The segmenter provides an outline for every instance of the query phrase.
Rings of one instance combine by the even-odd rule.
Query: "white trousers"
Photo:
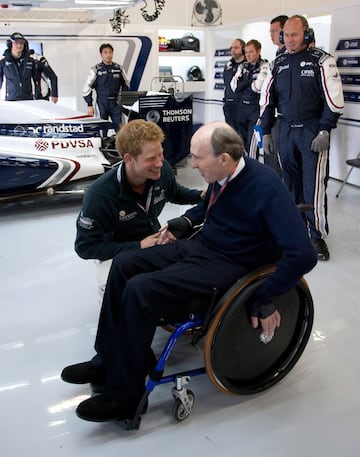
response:
[[[98,260],[94,260],[96,269],[96,274],[98,286],[99,304],[101,305],[105,291],[105,289],[109,272],[111,267],[112,261],[112,259],[108,259],[110,260],[102,261]]]

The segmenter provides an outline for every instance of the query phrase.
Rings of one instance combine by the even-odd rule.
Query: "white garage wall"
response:
[[[270,19],[279,14],[309,14],[309,24],[315,29],[317,46],[334,53],[336,44],[333,38],[330,42],[330,13],[340,14],[339,19],[345,36],[351,29],[349,24],[355,28],[353,34],[357,34],[358,27],[359,7],[358,2],[348,1],[343,3],[322,0],[316,3],[306,0],[300,3],[284,0],[272,2],[249,3],[242,0],[220,0],[223,10],[223,26],[204,27],[207,61],[206,76],[206,93],[204,98],[211,101],[204,104],[198,112],[203,113],[204,121],[223,118],[221,102],[222,92],[213,90],[214,56],[214,49],[228,47],[235,36],[246,39],[257,38],[263,45],[262,56],[270,60],[274,57],[275,49],[270,40],[268,32]],[[26,35],[32,35],[34,40],[39,36],[44,44],[44,52],[59,77],[60,97],[59,104],[83,110],[87,109],[81,95],[83,85],[90,66],[99,61],[98,48],[102,42],[109,41],[115,44],[115,60],[122,62],[123,49],[117,42],[117,36],[113,33],[109,23],[112,13],[108,14],[96,24],[54,24],[23,22],[4,22],[0,30],[0,37],[4,42],[9,35],[15,31],[20,31]],[[138,6],[129,11],[130,24],[126,26],[121,36],[142,34],[151,38],[154,46],[141,83],[140,90],[147,90],[152,77],[158,74],[157,37],[159,28],[186,27],[191,31],[191,21],[193,0],[185,0],[180,9],[178,2],[168,1],[158,20],[151,23],[144,22]],[[342,123],[334,133],[332,143],[331,174],[337,178],[342,178],[346,169],[345,158],[357,156],[356,148],[359,143],[359,128],[352,129],[350,133]],[[354,172],[350,181],[359,184],[359,172]],[[346,115],[353,118],[353,107],[347,108]],[[84,40],[74,39],[71,35],[79,37],[88,37]],[[60,37],[50,39],[45,36],[50,35]]]

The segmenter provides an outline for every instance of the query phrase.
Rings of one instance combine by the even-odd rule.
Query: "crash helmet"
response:
[[[187,73],[187,80],[190,81],[203,81],[204,79],[202,75],[202,73],[199,67],[197,66],[193,66],[191,67],[190,67]]]

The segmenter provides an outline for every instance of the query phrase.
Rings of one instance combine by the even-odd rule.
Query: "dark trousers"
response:
[[[240,134],[242,136],[246,152],[249,153],[250,149],[251,142],[253,135],[254,131],[254,127],[259,117],[260,110],[259,109],[259,105],[249,104],[243,102],[239,106],[238,122],[238,126],[237,130]]]
[[[239,102],[237,101],[226,101],[223,106],[223,110],[225,121],[226,123],[232,127],[240,134],[239,129],[239,119],[238,121],[239,113]]]
[[[116,133],[119,129],[121,124],[121,110],[116,100],[114,99],[106,99],[104,100],[100,98],[97,101],[100,117],[105,120],[111,119],[113,127]],[[103,136],[107,136],[107,130],[103,130]]]
[[[209,296],[209,305],[215,287],[222,294],[240,277],[246,273],[246,269],[232,260],[203,246],[198,240],[181,240],[167,245],[121,253],[114,258],[108,280],[101,311],[95,348],[106,368],[107,374],[105,394],[112,398],[132,398],[137,401],[142,395],[151,359],[151,345],[159,319],[181,309],[184,303],[197,296]]]
[[[289,123],[280,120],[278,134],[278,147],[282,168],[284,181],[291,193],[296,204],[303,203],[312,204],[314,208],[313,212],[306,212],[306,220],[308,227],[310,236],[316,238],[325,238],[328,233],[327,206],[327,197],[326,192],[329,175],[329,162],[327,150],[320,153],[315,152],[311,150],[311,144],[318,132],[319,128],[317,123],[312,124],[301,127],[292,127]]]
[[[275,124],[271,132],[275,149],[274,154],[270,154],[264,153],[264,164],[271,167],[278,175],[278,176],[282,177],[282,171],[281,166],[278,149],[277,145],[278,143],[277,139],[278,135],[278,124],[279,122],[277,118]]]

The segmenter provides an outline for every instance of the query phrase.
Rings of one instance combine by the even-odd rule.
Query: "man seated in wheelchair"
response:
[[[261,285],[255,293],[251,309],[251,321],[254,328],[261,326],[264,336],[271,338],[280,324],[281,317],[273,302],[274,298],[292,289],[300,278],[315,266],[317,257],[310,241],[302,218],[287,189],[272,169],[244,155],[244,148],[242,138],[226,123],[214,122],[203,126],[193,135],[190,148],[192,169],[196,167],[209,186],[205,200],[189,210],[181,217],[167,222],[157,246],[144,250],[134,250],[118,254],[113,261],[101,309],[95,345],[95,349],[102,362],[101,367],[85,362],[67,367],[62,371],[62,379],[66,382],[103,384],[102,394],[91,397],[79,404],[75,413],[82,419],[93,421],[120,420],[133,417],[145,389],[145,378],[155,363],[151,345],[159,320],[181,309],[184,304],[195,296],[209,296],[209,304],[215,287],[222,294],[238,279],[256,268],[269,264],[276,264],[276,269]],[[190,238],[193,227],[200,225],[200,229]]]

